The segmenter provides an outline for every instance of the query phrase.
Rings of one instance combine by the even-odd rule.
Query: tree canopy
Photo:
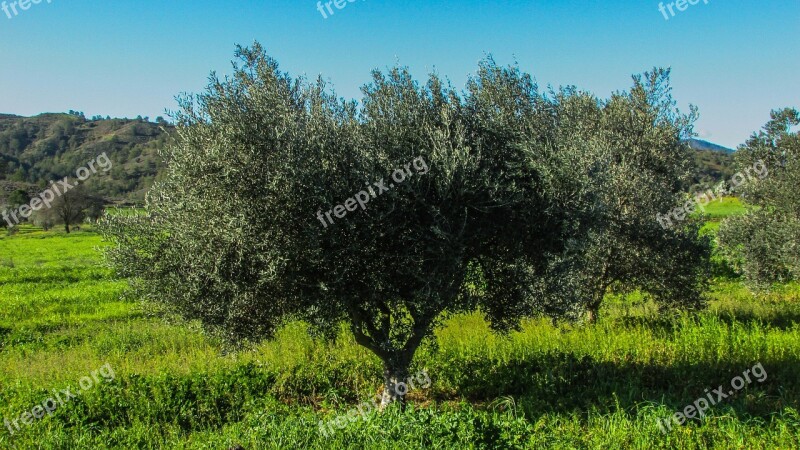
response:
[[[662,84],[636,83],[632,94],[603,104],[572,88],[547,96],[517,67],[501,67],[488,57],[460,94],[434,74],[422,85],[404,67],[374,72],[360,103],[340,99],[322,82],[290,77],[257,45],[239,49],[233,75],[222,80],[213,74],[206,92],[183,98],[175,120],[178,138],[164,153],[167,173],[148,194],[145,215],[107,218],[106,234],[114,243],[108,255],[120,274],[131,278],[137,293],[236,341],[267,338],[289,320],[303,320],[323,336],[333,337],[344,321],[359,343],[384,361],[384,404],[402,398],[391,386],[406,377],[416,349],[446,315],[479,309],[496,330],[514,329],[523,318],[543,313],[560,316],[586,307],[586,297],[565,287],[578,282],[575,260],[594,245],[589,237],[613,222],[615,211],[623,210],[631,216],[626,232],[645,226],[636,243],[652,237],[654,217],[636,214],[636,193],[631,193],[630,204],[609,211],[606,197],[616,189],[641,187],[637,185],[606,186],[614,171],[646,169],[659,176],[644,193],[672,198],[677,180],[674,171],[658,172],[684,159],[669,155],[687,125],[685,117],[668,114],[669,94]],[[326,212],[337,218],[326,222]]]
[[[800,124],[800,114],[796,109],[787,108],[771,112],[771,120],[758,132],[753,134],[736,153],[737,166],[743,175],[751,174],[755,171],[764,176],[750,182],[745,182],[746,178],[742,178],[741,193],[753,208],[745,215],[726,219],[720,227],[719,238],[723,252],[744,275],[751,287],[758,289],[767,288],[773,283],[800,279],[800,218],[800,132],[792,129]]]
[[[573,89],[563,90],[554,96],[561,120],[559,141],[564,154],[573,155],[563,166],[567,172],[564,177],[590,174],[582,180],[591,196],[575,197],[592,214],[585,218],[582,232],[571,235],[568,251],[555,264],[558,269],[548,277],[539,278],[540,299],[562,295],[551,286],[562,286],[568,290],[568,298],[582,297],[589,311],[589,321],[596,320],[601,302],[610,288],[617,292],[643,291],[651,295],[664,307],[696,308],[702,305],[702,292],[706,278],[706,262],[710,254],[710,242],[699,234],[702,221],[698,218],[690,218],[671,227],[663,227],[657,218],[686,201],[685,186],[692,176],[691,166],[694,152],[687,143],[696,114],[694,108],[688,116],[680,113],[670,95],[669,70],[657,69],[634,78],[630,92],[615,93],[609,100],[602,101],[587,93],[578,93]]]

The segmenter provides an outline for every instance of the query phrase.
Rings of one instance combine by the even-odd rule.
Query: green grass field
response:
[[[124,298],[125,281],[116,280],[102,265],[100,236],[87,228],[69,235],[24,228],[13,236],[0,236],[0,416],[12,421],[54,395],[52,389],[76,388],[83,377],[109,363],[115,379],[102,380],[53,412],[11,434],[6,426],[0,431],[0,448],[41,449],[225,449],[240,443],[246,449],[279,448],[480,448],[791,449],[800,445],[800,285],[781,286],[769,295],[754,297],[735,279],[718,278],[711,287],[709,309],[695,315],[657,316],[643,297],[609,298],[597,325],[564,324],[555,329],[546,319],[526,322],[522,330],[503,337],[492,334],[479,314],[453,318],[439,331],[437,345],[425,345],[417,354],[414,370],[425,369],[432,380],[431,387],[410,392],[410,409],[371,413],[327,437],[318,432],[318,421],[332,419],[380,391],[380,362],[343,331],[334,345],[311,339],[299,323],[286,327],[275,340],[238,353],[226,352],[219,342],[204,335],[195,324],[170,323],[141,311],[135,303]],[[703,420],[694,419],[663,434],[657,423],[723,384],[728,389],[733,378],[760,362],[768,375],[764,382],[754,382],[711,408]],[[742,205],[728,200],[709,214],[716,218],[742,210]]]
[[[711,230],[715,232],[719,229],[721,220],[728,216],[743,214],[747,211],[747,206],[741,202],[740,198],[732,197],[724,197],[713,201],[704,207],[704,211],[697,210],[695,213],[696,216],[701,216],[707,220],[704,230]]]
[[[705,211],[705,216],[711,221],[719,221],[724,218],[733,215],[744,214],[747,210],[747,206],[741,202],[740,198],[732,197],[725,197],[720,199],[712,201],[704,207]]]

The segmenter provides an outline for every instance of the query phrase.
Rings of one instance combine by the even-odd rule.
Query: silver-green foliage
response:
[[[773,283],[800,279],[800,132],[792,130],[800,124],[800,113],[794,109],[787,108],[771,112],[771,119],[760,132],[754,133],[736,153],[737,167],[744,172],[758,163],[766,167],[768,174],[764,179],[742,185],[741,191],[748,204],[755,206],[748,214],[726,219],[720,227],[719,240],[724,253],[743,274],[751,287],[759,289],[767,288]]]
[[[324,336],[335,336],[339,323],[347,323],[358,343],[374,352],[384,363],[386,390],[406,375],[416,349],[448,313],[481,309],[496,329],[507,330],[546,305],[565,314],[584,300],[574,295],[537,296],[536,279],[556,280],[561,265],[552,262],[585,244],[582,237],[598,220],[596,183],[601,183],[593,167],[607,173],[610,162],[598,159],[594,142],[575,138],[584,126],[621,138],[635,132],[657,141],[660,124],[630,111],[631,132],[624,125],[608,131],[602,115],[586,122],[563,103],[575,103],[593,111],[598,106],[578,92],[566,91],[557,97],[541,95],[529,76],[517,68],[500,68],[488,58],[460,95],[432,74],[422,86],[402,67],[374,73],[360,104],[339,99],[321,82],[290,78],[258,46],[236,50],[241,61],[230,78],[220,79],[213,75],[205,93],[184,99],[176,119],[178,139],[164,154],[168,167],[164,179],[149,193],[145,215],[109,218],[105,233],[114,243],[108,256],[121,275],[130,277],[142,298],[163,304],[186,318],[194,319],[236,341],[269,337],[288,320],[302,319]],[[316,217],[383,177],[388,185],[391,171],[420,156],[430,169],[424,176],[413,175],[358,210],[324,228]]]
[[[686,202],[683,188],[691,176],[693,152],[685,142],[691,135],[696,113],[694,109],[687,116],[679,113],[671,96],[668,70],[656,69],[633,79],[633,85],[629,92],[615,93],[609,100],[600,101],[586,94],[572,96],[570,91],[559,93],[559,106],[564,112],[558,115],[571,119],[562,122],[563,142],[574,149],[570,154],[592,154],[592,158],[577,160],[570,166],[573,173],[589,173],[586,182],[592,195],[581,199],[592,212],[581,232],[574,236],[574,244],[558,264],[569,264],[574,281],[569,284],[570,295],[582,297],[593,321],[608,289],[624,292],[640,289],[652,295],[662,307],[696,308],[702,305],[702,295],[710,249],[708,240],[699,235],[700,221],[692,218],[671,228],[663,228],[655,218]],[[554,275],[563,278],[560,270]]]

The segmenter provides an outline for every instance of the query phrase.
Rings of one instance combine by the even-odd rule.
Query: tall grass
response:
[[[98,386],[14,435],[0,429],[0,448],[139,448],[218,449],[240,444],[247,448],[798,448],[800,444],[800,286],[785,286],[767,296],[755,297],[734,279],[719,279],[712,288],[710,309],[695,315],[658,316],[644,298],[610,298],[598,325],[560,324],[557,328],[542,320],[527,320],[520,331],[501,336],[493,334],[478,313],[451,318],[417,354],[414,369],[426,368],[433,386],[410,392],[410,410],[367,415],[327,438],[318,433],[318,421],[334,418],[380,391],[380,362],[356,343],[344,328],[335,344],[311,339],[302,323],[290,324],[274,340],[234,354],[190,324],[174,324],[146,314],[121,296],[125,286],[100,264],[101,238],[87,229],[69,235],[28,229],[16,235],[0,237],[0,416],[12,420],[48,398],[52,390],[76,385],[79,379],[107,362],[115,369],[115,381]],[[769,376],[763,383],[753,383],[709,411],[708,416],[662,434],[657,423],[747,369],[760,362]]]

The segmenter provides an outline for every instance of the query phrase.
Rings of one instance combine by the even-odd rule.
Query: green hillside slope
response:
[[[82,167],[97,156],[105,152],[114,165],[109,174],[96,175],[84,183],[92,194],[103,197],[110,202],[140,203],[163,165],[156,152],[166,144],[173,127],[159,118],[155,123],[141,118],[134,119],[86,118],[80,112],[42,114],[31,118],[0,113],[0,205],[16,190],[23,189],[34,195],[51,181],[74,175],[76,169]],[[704,190],[734,174],[732,154],[727,150],[717,150],[714,145],[703,141],[694,141],[690,143],[696,151],[696,171],[689,188]]]
[[[44,114],[33,117],[24,117],[9,115],[0,115],[0,202],[16,189],[23,189],[33,193],[38,191],[51,180],[57,180],[67,176],[74,177],[76,169],[82,167],[102,153],[106,153],[113,165],[109,173],[96,175],[86,181],[85,185],[89,191],[110,201],[142,201],[144,194],[156,177],[161,165],[157,156],[157,149],[165,145],[172,127],[159,118],[158,124],[142,119],[102,119],[98,117],[88,121],[80,112],[67,114]]]

